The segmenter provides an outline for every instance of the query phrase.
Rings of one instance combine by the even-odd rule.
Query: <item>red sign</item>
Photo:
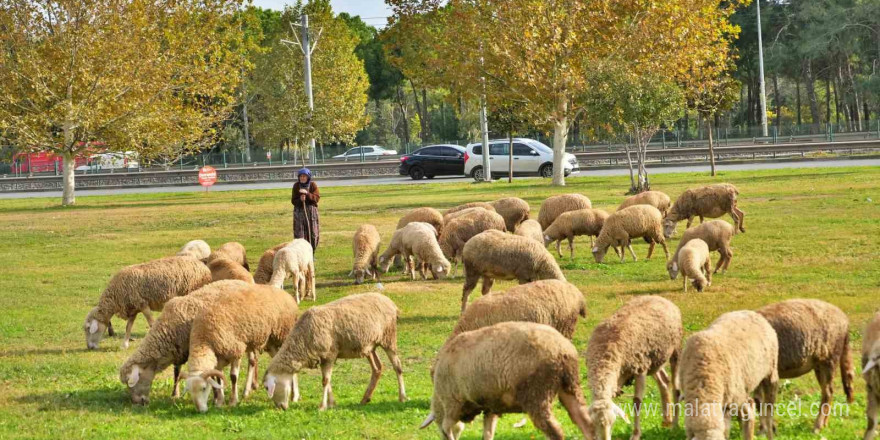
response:
[[[217,178],[217,174],[216,169],[210,166],[206,166],[199,169],[198,179],[199,183],[203,186],[207,187],[212,185],[216,182]]]

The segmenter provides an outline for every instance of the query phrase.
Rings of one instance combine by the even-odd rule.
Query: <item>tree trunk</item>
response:
[[[710,166],[711,176],[716,176],[716,169],[714,152],[713,131],[713,124],[711,118],[707,118],[709,137],[708,135],[709,145],[709,150]],[[774,83],[776,77],[774,74]]]
[[[512,127],[508,129],[509,147],[509,161],[508,168],[509,166],[508,178],[508,182],[512,184],[513,172],[513,142]]]
[[[804,60],[804,80],[806,87],[808,101],[809,101],[812,123],[817,125],[821,123],[821,117],[819,111],[818,103],[815,91],[814,83],[815,79],[812,70],[812,64],[811,60]]]
[[[831,114],[831,97],[832,97],[830,84],[830,80],[827,76],[825,79],[826,91],[826,98],[825,102],[826,106],[826,117],[825,121],[829,123],[832,121]]]
[[[480,116],[480,125],[482,148],[482,152],[484,179],[485,182],[492,182],[489,137],[488,128],[486,99],[485,95],[481,95]]]
[[[781,99],[779,91],[778,76],[775,72],[773,76],[774,97],[776,116],[774,125],[776,126],[778,132],[781,125]],[[711,145],[711,133],[710,135],[710,147]],[[710,131],[712,126],[710,123]]]
[[[405,98],[403,91],[399,84],[397,87],[397,99],[402,118],[401,119],[403,126],[403,134],[402,138],[404,143],[404,151],[408,147],[410,143],[410,139],[409,120],[406,107]]]
[[[861,100],[852,72],[851,62],[847,62],[846,69],[847,67],[847,74],[849,81],[849,86],[852,91],[853,99],[853,104],[851,110],[851,114],[854,118],[855,125],[857,124],[855,128],[859,131],[862,131],[863,127],[860,110],[861,104]]]
[[[864,130],[866,131],[870,131],[869,122],[870,124],[870,112],[869,107],[867,101],[867,99],[863,99],[862,105],[863,103],[864,119],[865,123]]]
[[[629,194],[636,194],[638,193],[636,185],[636,182],[633,170],[633,165],[630,151],[629,146],[629,142],[625,142],[624,147],[627,157],[629,171],[631,182],[631,186]]]
[[[747,93],[747,100],[743,116],[744,121],[747,126],[752,126],[752,111],[753,91],[751,85],[751,81],[746,81]]]
[[[557,97],[556,110],[556,114],[554,120],[553,149],[553,153],[552,185],[557,186],[565,186],[564,163],[565,148],[568,131],[567,110],[567,100],[563,97]]]
[[[63,155],[63,183],[62,206],[69,206],[75,204],[75,196],[74,192],[75,188],[75,169],[76,165],[75,156],[72,152],[65,151]],[[68,137],[66,133],[64,137]]]
[[[839,82],[835,78],[834,90],[833,88],[834,95],[834,99],[835,119],[838,126],[838,131],[840,126],[840,113],[841,107],[840,109],[839,94],[838,95],[839,87]]]
[[[422,124],[423,139],[427,142],[431,137],[430,115],[428,106],[428,102],[427,93],[425,87],[422,90],[422,97],[423,109],[424,113],[420,119]]]
[[[795,78],[796,92],[796,108],[797,122],[798,126],[802,125],[801,103],[800,84],[800,80]]]

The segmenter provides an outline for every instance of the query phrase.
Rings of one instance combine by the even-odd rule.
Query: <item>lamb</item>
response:
[[[699,238],[695,238],[690,240],[677,251],[677,260],[674,259],[667,264],[667,269],[671,279],[675,279],[680,271],[683,277],[683,282],[684,292],[687,293],[687,281],[689,277],[693,280],[693,286],[698,292],[702,292],[707,286],[711,285],[711,280],[712,276],[710,254],[709,248],[706,242]]]
[[[115,315],[127,321],[123,348],[127,348],[131,337],[131,329],[138,313],[142,313],[151,327],[154,322],[151,311],[160,311],[166,302],[172,298],[185,295],[211,282],[211,271],[197,259],[189,256],[176,256],[163,258],[140,264],[125,267],[114,275],[103,292],[96,306],[87,314],[83,326],[88,350],[96,350],[105,330],[110,329],[111,318]]]
[[[390,299],[378,293],[368,293],[348,296],[321,306],[312,307],[302,315],[267,369],[264,382],[268,393],[278,408],[288,409],[292,387],[294,402],[298,401],[299,393],[295,376],[304,368],[321,368],[323,380],[323,395],[320,411],[336,405],[331,384],[332,369],[337,359],[366,358],[372,371],[371,379],[360,404],[368,403],[382,373],[382,365],[377,353],[379,346],[383,349],[390,360],[398,380],[399,402],[406,402],[406,396],[401,362],[398,356],[397,339],[397,325],[399,310]]]
[[[119,370],[120,381],[129,390],[133,404],[148,405],[152,382],[155,377],[170,365],[174,365],[174,383],[172,397],[179,397],[179,389],[181,366],[188,360],[191,325],[196,316],[215,303],[216,299],[227,293],[247,290],[251,284],[237,280],[224,280],[210,283],[185,296],[173,298],[167,302],[160,317],[133,354],[126,360]]]
[[[578,210],[565,212],[558,216],[550,226],[543,231],[543,244],[546,246],[555,241],[557,253],[562,257],[560,248],[560,244],[563,239],[567,239],[570,251],[570,258],[574,258],[574,240],[575,236],[585,235],[594,236],[598,236],[606,220],[609,216],[608,212],[598,209],[582,209]]]
[[[436,209],[428,207],[423,207],[421,208],[416,208],[405,215],[399,220],[395,229],[400,229],[413,222],[424,222],[432,225],[438,233],[442,230],[444,223],[444,216]]]
[[[520,198],[514,197],[507,197],[495,201],[491,203],[496,212],[504,218],[507,231],[514,231],[521,222],[529,218],[530,208],[529,203]]]
[[[609,246],[620,246],[620,252],[621,262],[625,261],[625,246],[629,249],[634,261],[637,259],[631,245],[631,238],[643,237],[650,243],[647,258],[650,259],[656,243],[660,243],[664,250],[666,261],[670,260],[661,224],[662,216],[658,210],[652,206],[646,205],[635,205],[615,212],[607,218],[592,250],[596,262],[601,264]]]
[[[394,232],[388,248],[379,258],[379,264],[382,271],[387,273],[393,258],[397,255],[402,255],[407,266],[406,271],[410,273],[412,279],[415,280],[415,268],[416,264],[413,260],[414,257],[419,259],[419,271],[422,279],[426,279],[425,272],[425,266],[427,266],[435,279],[442,279],[448,274],[451,264],[444,256],[437,241],[435,229],[431,225],[421,222],[414,222]]]
[[[880,372],[877,367],[880,362],[880,313],[877,313],[867,325],[863,333],[862,360],[862,375],[866,383],[867,405],[866,409],[867,427],[863,440],[873,440],[876,435],[878,409],[880,409]]]
[[[491,212],[480,208],[475,208],[477,211],[470,215],[458,217],[446,223],[443,231],[439,239],[439,246],[445,257],[450,260],[453,265],[451,274],[454,274],[456,268],[464,246],[473,236],[490,229],[498,230],[503,232],[507,232],[505,221],[503,217],[495,212]]]
[[[229,259],[243,266],[246,270],[250,271],[249,266],[247,261],[245,247],[241,244],[237,242],[229,242],[222,245],[208,256],[204,261],[207,264],[217,258],[224,257]]]
[[[516,279],[521,284],[548,279],[566,280],[555,259],[542,245],[528,238],[504,233],[496,230],[489,230],[475,236],[465,244],[462,254],[464,263],[465,279],[462,296],[461,313],[465,312],[469,295],[476,286],[477,282],[482,278],[482,295],[486,295],[490,292],[495,279]]]
[[[179,256],[191,256],[197,259],[205,259],[210,255],[211,251],[210,246],[204,240],[192,240],[184,245],[176,255]]]
[[[541,226],[536,220],[529,219],[522,222],[515,230],[514,235],[521,236],[532,239],[539,243],[544,244],[543,232]]]
[[[432,375],[435,390],[431,400],[431,412],[420,428],[425,428],[436,420],[439,431],[444,439],[456,439],[460,437],[465,422],[469,422],[482,412],[484,423],[483,439],[492,440],[499,416],[506,413],[526,412],[536,427],[548,438],[561,440],[565,438],[560,425],[553,415],[553,401],[557,396],[584,437],[591,438],[592,424],[588,414],[580,384],[577,350],[571,342],[550,326],[528,322],[504,322],[459,334],[440,349]]]
[[[316,300],[315,281],[315,269],[313,251],[310,243],[303,239],[295,239],[289,245],[282,248],[276,252],[273,263],[273,273],[269,284],[282,290],[285,279],[293,278],[294,293],[297,304],[310,295],[312,300]]]
[[[659,296],[642,296],[631,300],[595,328],[590,338],[586,358],[593,401],[589,409],[598,439],[610,440],[613,423],[618,416],[629,422],[624,411],[613,402],[612,398],[620,394],[623,386],[635,380],[634,415],[634,424],[631,440],[638,440],[642,434],[639,409],[644,399],[646,377],[653,376],[659,388],[663,407],[663,422],[665,426],[677,426],[677,420],[673,421],[670,412],[678,397],[674,384],[664,370],[664,365],[670,363],[672,378],[676,377],[683,336],[682,318],[679,308],[671,302]]]
[[[677,276],[677,271],[672,268],[673,263],[678,261],[678,255],[682,248],[691,240],[698,238],[703,240],[707,245],[710,252],[716,250],[720,253],[720,257],[713,273],[717,273],[720,269],[725,272],[730,263],[733,253],[730,243],[731,239],[735,233],[734,227],[727,222],[722,220],[712,220],[685,231],[671,260],[667,262],[667,266],[670,276],[673,281]]]
[[[208,267],[212,275],[212,281],[229,280],[239,280],[254,284],[254,277],[241,265],[225,257],[221,257],[215,259],[208,263]]]
[[[560,195],[552,196],[544,200],[540,208],[538,220],[543,230],[548,228],[558,216],[565,212],[583,209],[593,208],[590,199],[580,194],[562,194]]]
[[[262,255],[259,261],[258,266],[253,276],[256,284],[268,284],[272,276],[273,270],[274,258],[277,251],[291,243],[289,242],[284,242],[273,247],[265,251]]]
[[[375,226],[368,224],[364,224],[359,227],[354,234],[353,243],[354,261],[352,270],[348,276],[354,276],[356,285],[362,284],[366,276],[369,276],[376,280],[378,276],[378,255],[381,238],[378,231]]]
[[[752,439],[756,412],[751,396],[754,392],[761,402],[761,424],[769,440],[773,437],[773,414],[779,376],[777,371],[779,348],[776,332],[763,316],[751,311],[737,311],[723,314],[706,329],[687,338],[680,362],[678,379],[682,393],[685,417],[686,438],[699,440],[727,438],[731,413],[739,413],[744,439]]]
[[[185,384],[198,411],[203,413],[208,410],[208,393],[216,388],[215,406],[224,405],[222,370],[229,364],[233,395],[230,403],[234,406],[238,403],[238,380],[241,358],[247,354],[251,363],[245,383],[247,388],[256,379],[255,362],[258,354],[265,350],[273,356],[282,345],[295,324],[298,308],[293,298],[281,289],[264,285],[252,285],[245,290],[227,293],[217,298],[211,306],[193,320],[190,337],[188,374]]]
[[[757,310],[770,324],[776,332],[779,344],[778,365],[779,377],[783,379],[795,378],[813,370],[822,390],[822,406],[814,425],[814,432],[818,433],[822,429],[827,426],[833,394],[833,371],[839,364],[844,392],[849,403],[853,402],[853,386],[854,370],[849,345],[849,321],[846,314],[837,307],[824,301],[809,299],[794,299],[769,305]]]
[[[727,213],[730,214],[739,230],[744,233],[745,231],[743,223],[745,213],[737,207],[738,190],[734,185],[725,183],[712,185],[688,190],[681,194],[666,214],[664,220],[664,235],[668,238],[672,236],[679,221],[687,219],[686,228],[690,228],[694,217],[699,217],[702,224],[704,217],[717,218]]]
[[[471,202],[460,205],[450,208],[443,212],[444,220],[445,221],[447,216],[456,212],[467,209],[471,208],[478,207],[491,211],[495,212],[495,207],[491,203],[485,202]]]
[[[618,208],[618,210],[631,206],[643,204],[652,206],[656,208],[665,216],[671,204],[671,198],[666,194],[659,191],[646,191],[632,196],[625,199]]]

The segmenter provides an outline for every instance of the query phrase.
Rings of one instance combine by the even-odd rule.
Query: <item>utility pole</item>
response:
[[[485,76],[480,76],[482,91],[480,99],[480,123],[482,147],[482,157],[484,176],[484,182],[491,182],[491,169],[488,132],[486,85],[486,81]],[[484,59],[481,53],[480,60],[480,65],[483,67]],[[480,46],[482,52],[483,45],[481,41]]]
[[[311,118],[314,110],[314,106],[311,75],[311,55],[315,50],[321,35],[322,28],[318,33],[313,44],[310,43],[308,16],[304,14],[301,17],[300,27],[301,37],[298,38],[294,23],[289,23],[293,31],[292,32],[297,41],[281,40],[284,44],[294,45],[299,47],[304,56],[304,68],[305,88],[308,99],[309,109],[309,118]],[[315,138],[310,138],[309,150],[312,164],[317,163],[315,142]]]
[[[762,35],[760,5],[760,0],[756,0],[757,12],[758,49],[759,61],[759,74],[760,96],[761,121],[762,131],[762,136],[767,137],[768,135],[768,124],[766,106],[766,96],[764,74]]]

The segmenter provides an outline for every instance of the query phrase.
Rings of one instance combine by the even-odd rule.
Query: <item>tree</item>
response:
[[[134,150],[144,159],[198,149],[216,136],[215,124],[228,115],[242,64],[242,34],[235,18],[238,3],[233,0],[181,0],[169,1],[125,0],[5,0],[0,5],[0,94],[0,126],[19,149],[27,151],[49,151],[63,156],[63,205],[74,205],[74,176],[75,158],[102,143],[115,150]]]

